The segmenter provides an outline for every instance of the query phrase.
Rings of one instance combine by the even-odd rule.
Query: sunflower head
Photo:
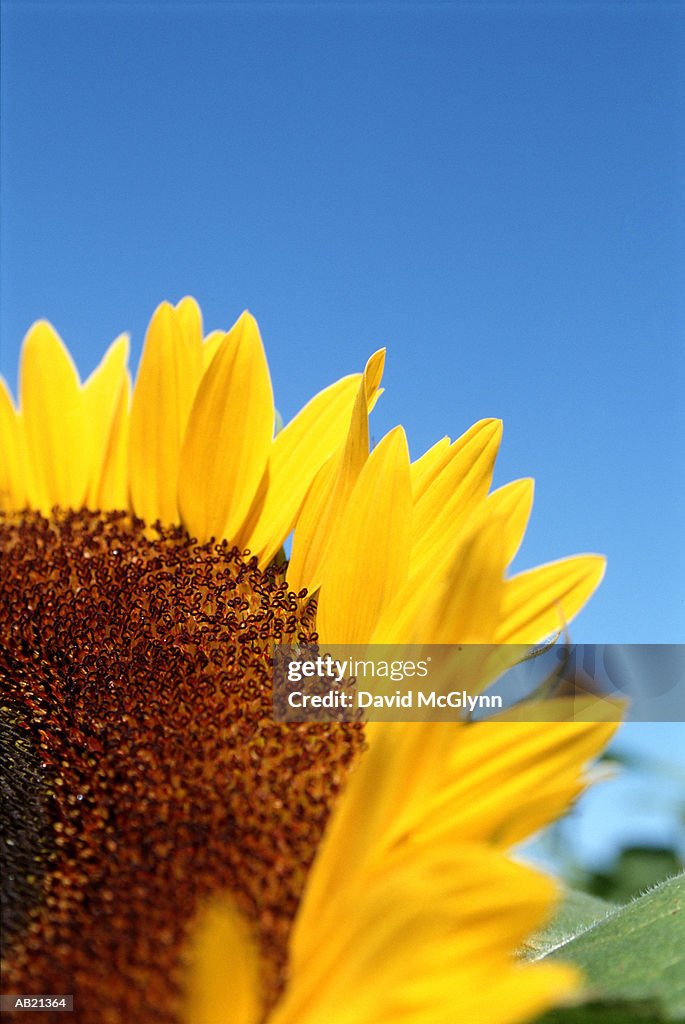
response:
[[[196,302],[159,306],[150,324],[134,388],[127,369],[127,339],[119,337],[84,384],[55,330],[43,321],[30,328],[22,353],[18,407],[0,387],[0,687],[0,740],[8,768],[4,780],[4,987],[11,992],[74,992],[79,1022],[274,1024],[432,1024],[461,1017],[483,1023],[521,1020],[574,989],[576,976],[562,968],[520,967],[515,946],[550,913],[555,891],[546,879],[507,860],[504,849],[561,813],[583,788],[582,766],[606,741],[614,726],[600,724],[387,724],[277,724],[272,715],[272,657],[274,644],[381,643],[533,644],[572,618],[600,581],[604,560],[580,555],[511,577],[506,571],[523,537],[532,501],[532,481],[521,480],[489,493],[502,424],[484,419],[452,443],[447,437],[412,463],[403,428],[393,430],[370,452],[368,417],[380,393],[384,353],[317,395],[276,434],[272,388],[257,324],[246,312],[229,331],[205,335]],[[290,563],[276,557],[294,528]]]

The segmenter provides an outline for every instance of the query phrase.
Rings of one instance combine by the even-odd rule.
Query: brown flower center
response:
[[[8,838],[11,882],[3,882],[10,914],[3,986],[4,992],[74,993],[79,1023],[178,1022],[183,945],[194,916],[212,892],[229,888],[251,923],[262,953],[265,1006],[273,1003],[285,979],[287,936],[335,795],[364,739],[359,725],[277,725],[271,715],[271,643],[314,642],[312,611],[288,591],[282,572],[265,570],[225,545],[196,545],[179,529],[158,529],[154,536],[122,513],[56,512],[50,520],[33,513],[0,517],[0,737],[11,799],[4,802],[2,830]]]

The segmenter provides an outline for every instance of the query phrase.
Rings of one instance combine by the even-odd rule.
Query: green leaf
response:
[[[591,925],[605,917],[617,909],[616,905],[577,890],[568,890],[554,917],[547,927],[529,939],[525,945],[524,955],[539,958],[557,946],[584,931]]]
[[[657,1000],[666,1019],[671,1021],[685,1018],[685,874],[663,883],[626,906],[613,910],[608,916],[594,922],[559,943],[545,954],[534,958],[565,961],[577,965],[583,972],[593,998],[616,1000]]]
[[[656,1004],[652,1002],[635,1001],[637,1002],[595,1002],[574,1007],[560,1008],[552,1011],[537,1019],[535,1024],[671,1024]]]

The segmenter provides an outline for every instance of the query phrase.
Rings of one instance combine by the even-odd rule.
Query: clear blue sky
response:
[[[537,478],[536,508],[519,568],[586,549],[608,554],[608,579],[574,629],[578,641],[685,641],[684,434],[685,356],[682,291],[685,263],[683,126],[685,9],[681,3],[273,3],[2,2],[2,266],[0,370],[14,385],[20,340],[33,319],[46,316],[56,324],[86,374],[117,332],[131,330],[137,359],[147,320],[158,301],[196,295],[210,327],[228,326],[246,306],[258,317],[267,348],[279,407],[287,420],[316,389],[361,365],[379,343],[388,345],[387,391],[374,415],[376,437],[403,421],[415,456],[445,433],[456,436],[478,417],[502,416],[506,429],[496,483],[527,474]]]

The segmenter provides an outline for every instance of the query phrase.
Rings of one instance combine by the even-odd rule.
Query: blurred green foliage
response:
[[[576,882],[587,893],[615,903],[624,903],[657,884],[683,871],[685,867],[677,850],[670,847],[644,846],[634,845],[621,850],[608,870],[579,872],[579,876]]]

